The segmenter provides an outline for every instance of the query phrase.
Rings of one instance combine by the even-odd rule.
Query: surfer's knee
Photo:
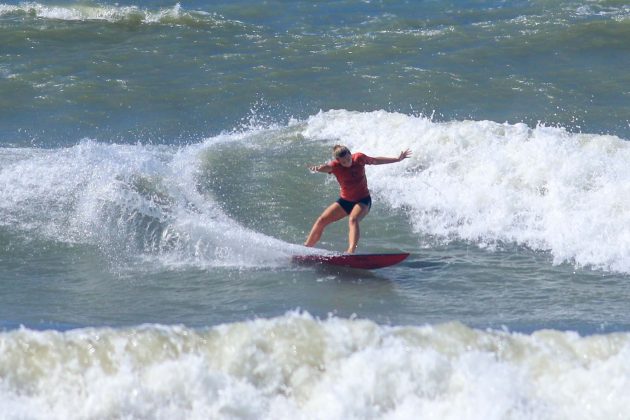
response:
[[[322,228],[326,227],[326,226],[332,222],[332,218],[327,216],[326,216],[323,215],[318,217],[315,223],[318,226]]]

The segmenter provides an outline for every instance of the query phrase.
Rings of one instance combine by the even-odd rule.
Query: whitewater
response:
[[[226,325],[200,331],[178,326],[169,327],[149,325],[119,330],[105,329],[85,329],[66,332],[39,332],[22,329],[0,335],[0,371],[4,378],[0,393],[6,418],[266,418],[400,418],[463,419],[624,418],[627,413],[627,395],[630,385],[626,360],[630,351],[630,339],[627,334],[583,337],[573,333],[542,331],[529,335],[495,331],[476,331],[457,323],[420,327],[383,327],[366,320],[316,319],[307,314],[291,313],[278,318]]]

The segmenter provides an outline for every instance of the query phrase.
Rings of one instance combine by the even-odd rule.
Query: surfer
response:
[[[367,184],[367,179],[365,173],[365,165],[374,165],[387,164],[399,162],[409,157],[412,153],[409,149],[402,151],[398,157],[371,157],[359,152],[352,154],[346,146],[336,144],[333,149],[333,160],[325,164],[317,166],[309,166],[310,171],[319,172],[335,175],[340,185],[340,196],[338,200],[325,209],[315,222],[304,245],[308,247],[314,246],[319,240],[326,226],[349,216],[349,246],[346,252],[352,254],[356,249],[360,235],[359,222],[369,213],[371,206],[371,199]]]

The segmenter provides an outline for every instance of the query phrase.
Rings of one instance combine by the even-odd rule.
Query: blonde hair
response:
[[[346,146],[337,144],[333,148],[333,156],[334,158],[338,158],[347,154],[350,154],[350,151]]]

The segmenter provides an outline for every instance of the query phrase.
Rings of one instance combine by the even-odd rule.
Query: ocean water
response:
[[[624,1],[279,1],[5,2],[0,3],[0,419],[630,419],[630,168],[630,6]],[[337,142],[372,156],[394,156],[409,147],[414,156],[398,164],[366,167],[374,207],[361,226],[360,252],[410,252],[410,258],[395,267],[370,271],[292,265],[291,256],[315,251],[301,246],[315,218],[338,196],[334,177],[309,172],[306,165],[326,162]],[[347,225],[342,221],[327,228],[319,247],[335,251],[346,249]]]

